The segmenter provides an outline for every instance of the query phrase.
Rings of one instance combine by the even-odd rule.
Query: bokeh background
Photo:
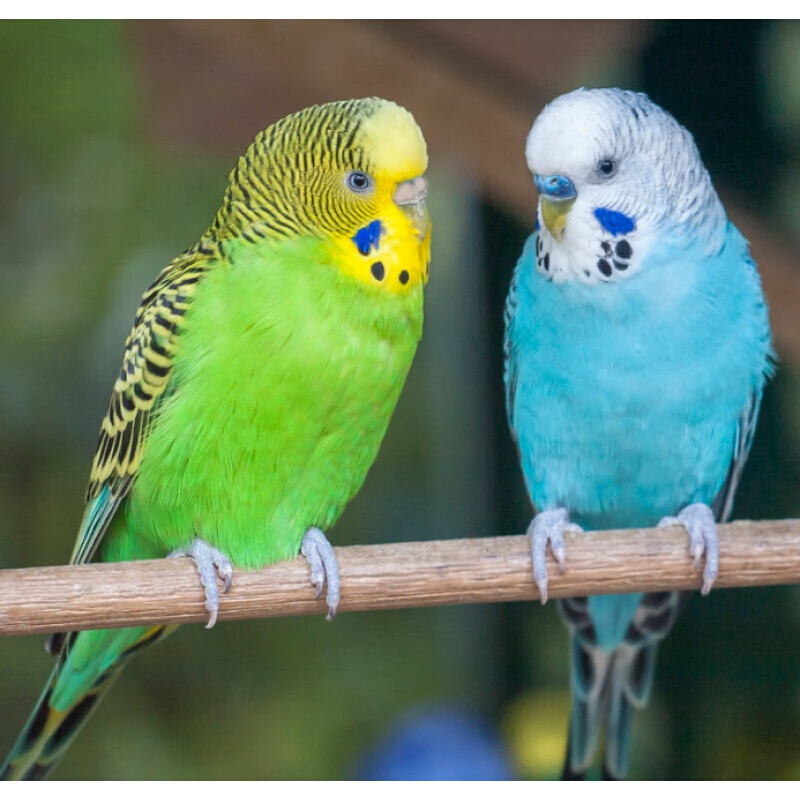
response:
[[[764,398],[761,423],[735,508],[739,518],[800,517],[800,27],[797,23],[471,22],[271,22],[41,23],[3,22],[0,36],[0,568],[63,563],[71,552],[97,432],[138,297],[157,271],[204,231],[222,194],[228,170],[257,131],[289,112],[318,101],[379,94],[411,108],[429,139],[435,232],[425,336],[380,456],[363,489],[332,533],[337,544],[521,533],[531,516],[504,419],[501,372],[502,307],[511,272],[534,220],[535,196],[522,154],[526,130],[547,99],[578,86],[615,85],[645,90],[692,130],[734,220],[751,240],[769,299],[782,369]],[[478,764],[480,749],[499,777],[554,778],[560,770],[568,713],[567,637],[552,605],[510,604],[340,615],[334,624],[310,618],[223,623],[211,632],[190,625],[132,662],[55,773],[59,779],[341,778],[375,775],[386,759],[412,762],[434,741],[460,763]],[[635,722],[632,778],[800,778],[800,588],[720,590],[693,600],[663,647],[651,706]],[[0,641],[0,752],[11,744],[51,667],[40,636]],[[397,726],[422,726],[406,741]]]

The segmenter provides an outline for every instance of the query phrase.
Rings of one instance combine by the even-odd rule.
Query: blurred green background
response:
[[[256,132],[284,114],[313,102],[374,93],[390,96],[413,110],[430,140],[434,249],[423,343],[381,453],[362,491],[332,532],[337,544],[521,533],[531,517],[502,410],[502,303],[513,266],[532,224],[536,199],[522,157],[524,134],[544,101],[576,86],[620,85],[647,91],[694,132],[704,159],[761,259],[783,366],[766,393],[758,436],[737,500],[736,517],[800,517],[800,326],[793,301],[799,297],[800,169],[800,28],[796,23],[42,23],[0,22],[0,299],[0,568],[63,563],[71,552],[96,435],[139,296],[157,272],[206,228],[221,197],[228,169]],[[212,632],[190,625],[133,661],[54,773],[60,779],[331,779],[352,777],[362,756],[409,709],[446,706],[478,713],[499,733],[521,778],[554,778],[560,771],[568,714],[567,636],[552,605],[510,604],[342,615],[331,625],[318,618],[221,623]],[[662,648],[652,705],[635,722],[632,778],[800,778],[800,589],[720,590],[693,600]],[[0,752],[11,746],[51,667],[40,636],[0,641]]]

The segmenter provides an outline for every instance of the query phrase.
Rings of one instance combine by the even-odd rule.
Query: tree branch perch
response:
[[[147,561],[0,570],[0,636],[149,624],[206,622],[207,618],[200,583],[190,559]],[[337,548],[342,581],[341,612],[348,611],[540,599],[532,578],[530,551],[526,536],[494,537]],[[551,559],[549,595],[554,598],[582,595],[700,588],[701,575],[693,570],[686,532],[680,527],[567,534],[567,572],[561,575]],[[800,583],[800,519],[762,522],[741,521],[719,527],[720,569],[715,588]],[[222,597],[219,620],[326,613],[323,599],[315,599],[303,558],[251,572],[236,571],[231,592]]]

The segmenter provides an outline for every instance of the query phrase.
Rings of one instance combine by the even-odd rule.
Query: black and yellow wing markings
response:
[[[116,511],[131,489],[143,454],[154,410],[169,393],[175,355],[188,308],[205,272],[224,257],[220,244],[203,241],[180,256],[165,268],[144,294],[125,345],[121,369],[114,386],[107,411],[102,423],[86,494],[87,508],[70,561],[74,565],[91,560]]]

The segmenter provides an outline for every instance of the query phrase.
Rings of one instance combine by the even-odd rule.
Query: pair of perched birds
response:
[[[71,563],[189,555],[197,565],[213,626],[219,605],[218,577],[227,590],[236,569],[249,569],[304,554],[318,595],[325,588],[330,617],[340,598],[336,556],[324,534],[360,487],[378,451],[422,333],[423,293],[429,262],[425,140],[409,111],[374,97],[316,106],[284,118],[260,134],[233,169],[218,215],[200,241],[167,266],[144,295],[129,336],[93,463],[85,513]],[[540,195],[536,226],[517,265],[506,309],[505,381],[508,416],[536,514],[529,528],[534,578],[547,599],[547,547],[565,567],[564,531],[683,523],[696,563],[705,555],[704,592],[716,578],[718,555],[715,521],[726,519],[753,438],[763,388],[772,366],[769,321],[758,274],[741,234],[729,222],[689,132],[643,94],[606,89],[573,91],[543,109],[527,138],[526,157]],[[632,710],[645,704],[651,688],[657,643],[669,632],[682,604],[678,592],[565,599],[559,607],[572,635],[572,709],[565,777],[581,777],[592,764],[601,729],[605,728],[604,772],[618,778],[627,771]],[[49,640],[57,664],[33,714],[1,770],[6,779],[42,778],[49,772],[128,658],[171,628],[157,626],[63,634]]]

